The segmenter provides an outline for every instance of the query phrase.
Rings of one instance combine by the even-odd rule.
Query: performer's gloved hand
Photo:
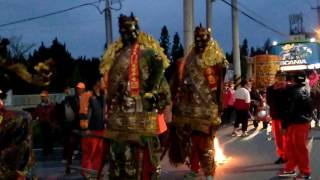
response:
[[[158,96],[156,92],[148,92],[144,94],[143,98],[147,100],[147,101],[151,107],[149,108],[156,108],[159,101],[159,100]]]

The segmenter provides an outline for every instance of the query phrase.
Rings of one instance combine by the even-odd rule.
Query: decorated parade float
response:
[[[318,74],[320,67],[320,58],[319,54],[320,50],[320,43],[313,39],[309,40],[299,41],[291,41],[275,44],[270,48],[269,54],[259,55],[252,57],[252,77],[255,81],[257,89],[261,89],[265,88],[270,85],[271,85],[274,80],[275,75],[278,70],[287,74],[292,74],[298,71],[304,71],[308,77],[308,80],[313,82],[315,81],[314,76],[314,72]]]
[[[267,55],[258,55],[253,57],[253,71],[252,78],[254,79],[256,87],[259,89],[261,89],[265,88],[270,85],[271,85],[274,80],[275,75],[276,73],[280,68],[279,56],[275,55],[269,55],[265,54]]]

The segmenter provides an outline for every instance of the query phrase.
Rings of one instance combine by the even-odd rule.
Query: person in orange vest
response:
[[[92,95],[93,94],[89,91],[85,91],[86,86],[85,85],[85,84],[81,82],[77,84],[77,87],[83,90],[83,91],[79,97],[79,112],[80,128],[82,131],[83,132],[87,130],[89,126],[88,116],[89,110],[89,100]],[[81,146],[82,154],[82,166],[86,168],[88,164],[86,164],[87,158],[87,153],[90,153],[90,151],[88,152],[87,149],[89,144],[86,137],[84,136],[82,136],[80,146]],[[87,171],[87,169],[83,169],[82,174],[85,177],[90,177],[90,171]]]
[[[87,121],[88,126],[83,128],[84,133],[84,137],[82,137],[82,144],[81,142],[82,150],[82,167],[85,173],[84,173],[87,178],[90,178],[93,171],[97,174],[97,178],[100,179],[101,177],[101,172],[103,168],[104,162],[105,142],[103,138],[99,137],[90,136],[89,134],[99,135],[103,135],[105,127],[104,112],[106,101],[101,78],[98,78],[94,84],[93,89],[92,95],[89,99],[88,114],[88,123]]]
[[[190,158],[191,170],[184,178],[195,178],[199,172],[201,166],[207,180],[213,179],[215,172],[214,149],[213,144],[216,131],[221,122],[220,115],[222,111],[223,79],[227,63],[224,55],[217,42],[211,39],[211,30],[203,27],[201,24],[195,28],[194,35],[194,42],[193,47],[186,57],[179,60],[178,63],[177,75],[173,81],[172,86],[173,112],[173,118],[170,133],[170,138],[172,142],[169,151],[169,156],[170,162],[176,165],[186,163],[188,157]]]
[[[73,131],[78,131],[82,129],[80,128],[87,128],[87,121],[88,105],[90,94],[90,92],[86,92],[86,85],[82,82],[78,82],[76,86],[76,94],[72,96],[67,96],[66,99],[67,102],[70,106],[74,114],[72,115],[74,115],[71,127],[69,130],[70,132],[68,133],[66,138],[69,143],[64,143],[66,144],[65,148],[66,154],[66,161],[67,159],[65,173],[68,174],[71,172],[70,167],[71,164],[75,154],[78,152],[78,147],[80,144],[80,137],[72,132]]]

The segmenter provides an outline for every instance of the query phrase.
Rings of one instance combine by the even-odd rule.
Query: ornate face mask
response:
[[[196,27],[194,34],[195,50],[196,53],[199,54],[203,53],[211,37],[211,30],[206,28],[202,27],[201,23],[200,26]]]
[[[126,45],[131,44],[137,40],[139,28],[138,26],[138,22],[136,18],[135,18],[133,14],[132,13],[130,17],[121,14],[119,18],[119,30],[123,44]]]

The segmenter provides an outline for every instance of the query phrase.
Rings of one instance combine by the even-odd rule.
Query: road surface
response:
[[[260,129],[254,130],[252,126],[249,126],[250,135],[246,137],[239,137],[241,136],[233,137],[231,135],[232,128],[231,125],[223,127],[219,130],[217,136],[224,153],[227,157],[227,161],[223,164],[218,165],[214,179],[215,180],[280,180],[276,175],[278,171],[282,168],[282,165],[275,165],[274,162],[277,158],[275,150],[274,141],[269,139],[268,140],[267,130],[262,130]],[[64,173],[64,167],[58,154],[56,156],[44,161],[40,156],[40,162],[37,163],[34,173],[42,179],[81,179],[79,171],[73,171],[71,175],[65,176]],[[320,129],[312,129],[311,131],[308,145],[310,150],[312,171],[312,179],[316,180],[320,180]],[[162,162],[162,168],[161,179],[166,180],[183,180],[185,174],[189,172],[188,167],[187,166],[173,167],[170,164],[166,156]],[[199,180],[205,179],[202,173],[200,173],[199,177],[195,179]],[[105,174],[107,174],[107,165],[105,168]],[[78,160],[76,164],[80,164]]]

